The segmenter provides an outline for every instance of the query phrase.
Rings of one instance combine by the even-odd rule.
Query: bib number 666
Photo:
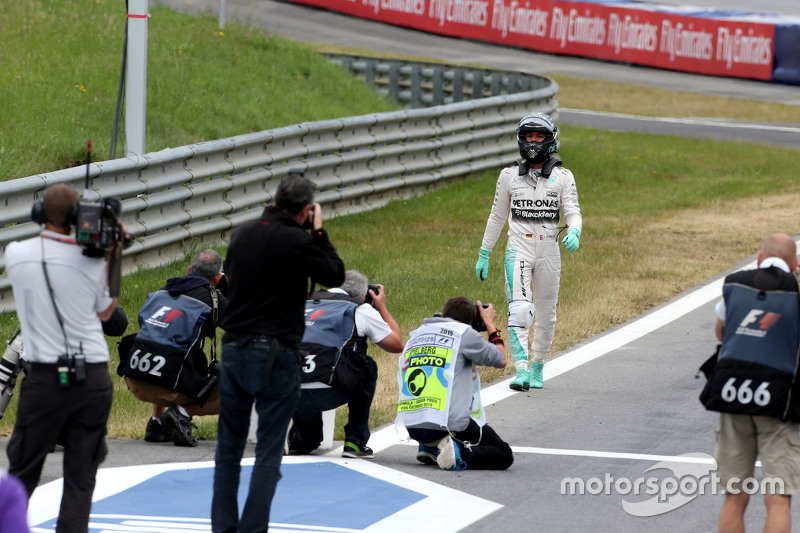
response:
[[[722,388],[721,395],[723,400],[730,403],[736,401],[742,404],[748,404],[752,402],[758,406],[762,407],[769,404],[771,397],[769,390],[768,391],[769,382],[762,382],[755,390],[751,388],[752,379],[746,379],[737,387],[735,386],[736,378],[731,376]]]

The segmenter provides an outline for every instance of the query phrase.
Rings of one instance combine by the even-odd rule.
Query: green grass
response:
[[[150,152],[300,123],[393,110],[397,107],[310,49],[263,31],[231,23],[220,33],[217,20],[211,17],[192,17],[154,6],[149,20],[147,90],[146,151]],[[5,3],[0,11],[0,142],[0,181],[53,171],[85,161],[85,140],[93,140],[93,161],[107,159],[110,148],[122,56],[125,18],[125,2],[84,0],[49,2],[33,1]],[[117,146],[117,157],[124,157],[124,139]]]
[[[562,156],[576,176],[585,220],[581,248],[575,255],[562,252],[564,266],[554,353],[630,318],[702,282],[756,250],[763,236],[772,231],[794,232],[790,218],[765,216],[757,225],[739,215],[737,206],[753,197],[782,196],[793,208],[792,197],[800,197],[800,187],[793,178],[793,150],[766,147],[759,150],[760,175],[756,178],[744,170],[752,166],[752,151],[741,145],[632,134],[610,134],[588,129],[564,126]],[[505,329],[502,265],[503,236],[491,256],[489,280],[479,284],[474,273],[474,265],[493,196],[496,172],[485,172],[413,200],[395,201],[378,210],[329,220],[324,224],[347,267],[362,270],[371,280],[385,285],[389,307],[406,337],[426,317],[439,310],[449,297],[460,294],[497,305],[500,328]],[[147,293],[160,287],[167,277],[184,275],[189,259],[124,277],[121,300],[136,331],[135,316]],[[116,392],[108,431],[114,437],[141,438],[150,407],[133,398],[116,375]],[[372,416],[373,425],[389,423],[394,417],[396,357],[372,346],[370,351],[379,363],[380,382]],[[741,228],[728,219],[718,225],[699,218],[711,206],[721,213],[732,211]],[[214,439],[216,424],[214,417],[197,418],[200,436]],[[13,314],[0,319],[0,338],[9,338],[16,326]],[[0,423],[0,432],[9,433],[13,422],[13,407]],[[493,370],[484,374],[487,382],[508,372]],[[345,409],[338,414],[339,429],[344,423]],[[116,351],[112,349],[112,366],[116,367]]]

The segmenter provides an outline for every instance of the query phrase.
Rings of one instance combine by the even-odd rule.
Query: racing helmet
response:
[[[522,118],[519,123],[517,129],[517,137],[520,155],[527,163],[532,164],[540,163],[549,158],[550,154],[554,153],[558,151],[558,128],[549,116],[540,112],[534,112]],[[545,139],[540,142],[530,142],[526,140],[526,133],[531,131],[541,132],[546,135]]]

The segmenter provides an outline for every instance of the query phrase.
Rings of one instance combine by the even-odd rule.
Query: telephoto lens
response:
[[[3,417],[13,395],[17,377],[20,367],[19,361],[23,350],[23,343],[22,336],[17,332],[8,343],[7,348],[0,362],[0,418]]]

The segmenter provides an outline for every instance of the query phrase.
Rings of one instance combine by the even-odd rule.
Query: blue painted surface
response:
[[[427,495],[412,491],[331,462],[316,462],[301,464],[285,464],[280,468],[284,478],[279,482],[273,503],[270,520],[275,523],[354,529],[363,529],[423,499]],[[170,517],[178,519],[200,519],[208,523],[212,496],[213,468],[198,468],[163,472],[135,486],[93,504],[91,521],[106,524],[122,524],[123,518],[98,518],[93,515],[136,515],[145,520],[157,517]],[[240,507],[245,500],[253,466],[242,466],[239,495]],[[35,526],[54,531],[56,519]],[[90,531],[98,531],[104,528],[90,528]]]

